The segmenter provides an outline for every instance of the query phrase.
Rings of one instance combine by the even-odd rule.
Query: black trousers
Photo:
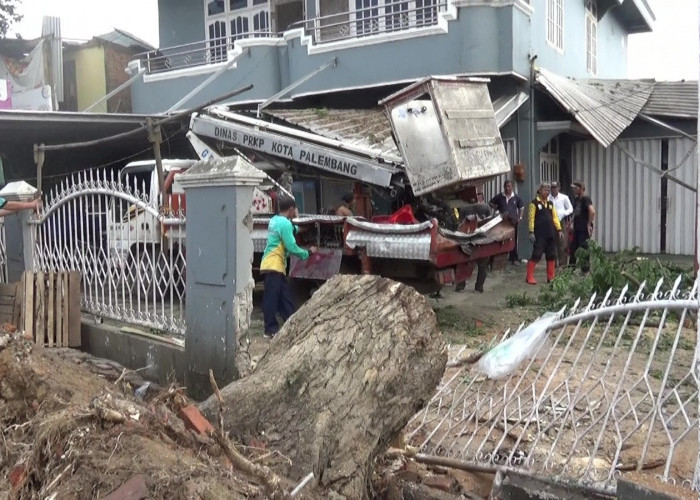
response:
[[[509,261],[512,262],[518,262],[519,260],[518,249],[518,227],[516,224],[515,229],[515,237],[514,235],[515,244],[514,248],[509,253]]]
[[[538,237],[535,241],[531,258],[532,261],[539,262],[544,253],[547,261],[556,261],[557,249],[556,241],[554,237],[542,238],[544,237]]]
[[[576,251],[580,248],[588,249],[588,244],[590,237],[587,229],[583,230],[573,231],[573,238],[570,246],[569,265],[575,267],[577,262],[576,257]],[[590,265],[588,259],[581,262],[581,267],[584,272],[588,272]]]
[[[264,330],[266,334],[276,334],[279,329],[279,324],[277,318],[278,313],[285,322],[295,311],[295,309],[287,278],[284,274],[276,272],[267,272],[263,274],[264,278],[264,289],[262,305],[264,320]]]

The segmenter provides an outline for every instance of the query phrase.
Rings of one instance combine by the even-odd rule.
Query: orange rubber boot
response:
[[[527,269],[526,281],[528,284],[535,285],[537,284],[537,281],[535,280],[534,273],[536,265],[536,262],[529,260],[528,259],[526,271]]]
[[[547,261],[547,282],[550,283],[555,277],[555,272],[556,262],[554,261]]]

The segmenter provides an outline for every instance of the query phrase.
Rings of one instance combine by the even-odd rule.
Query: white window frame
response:
[[[241,8],[231,10],[230,7],[231,0],[224,0],[225,4],[224,12],[209,16],[208,9],[209,0],[204,0],[203,4],[205,19],[205,40],[210,41],[209,28],[213,23],[220,21],[225,21],[226,25],[226,35],[228,43],[226,45],[232,45],[237,39],[263,36],[267,33],[271,33],[270,20],[270,0],[258,4],[254,4],[253,0],[246,0],[246,6]],[[248,30],[244,33],[240,34],[234,34],[232,28],[232,24],[236,19],[241,18],[247,19],[248,25]],[[259,33],[252,33],[254,31],[254,18],[262,12],[266,13],[265,14],[266,29],[259,30]]]
[[[597,75],[598,60],[597,55],[597,41],[598,19],[597,0],[586,0],[585,9],[585,32],[586,54],[586,67],[588,72],[594,76]]]
[[[372,5],[361,9],[377,9],[376,19],[370,11],[358,10],[356,6],[356,0],[348,0],[348,10],[350,14],[350,24],[353,35],[362,37],[377,34],[398,32],[414,28],[421,28],[437,24],[439,13],[439,0],[423,0],[424,15],[428,18],[429,9],[432,9],[433,23],[422,22],[418,24],[417,0],[369,0]],[[389,27],[387,22],[391,17],[402,16],[407,16],[406,20],[402,20]],[[361,25],[366,16],[371,18],[366,21],[371,25],[368,29]],[[406,9],[400,9],[401,4],[406,4]],[[433,5],[426,5],[429,1]],[[394,10],[387,10],[399,7]]]
[[[546,38],[548,44],[557,50],[563,53],[564,49],[564,0],[546,0]]]

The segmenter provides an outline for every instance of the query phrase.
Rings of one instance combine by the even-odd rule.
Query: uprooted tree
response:
[[[291,464],[284,474],[297,480],[313,471],[318,485],[350,498],[367,498],[370,491],[371,472],[374,460],[402,430],[410,418],[430,399],[443,374],[446,362],[446,348],[437,327],[435,315],[426,299],[411,288],[390,280],[374,276],[341,276],[327,282],[284,326],[252,374],[223,388],[223,419],[226,430],[240,439],[254,438],[265,441],[269,449],[278,451],[290,459]],[[218,420],[219,401],[213,396],[199,406],[212,421]]]

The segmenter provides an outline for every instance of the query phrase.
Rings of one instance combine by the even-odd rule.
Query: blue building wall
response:
[[[475,73],[506,73],[513,70],[512,9],[495,9],[487,7],[473,7],[460,12],[459,20],[449,21],[448,33],[428,35],[423,37],[407,38],[376,44],[327,51],[309,55],[308,46],[301,44],[301,37],[290,40],[287,47],[290,74],[288,81],[283,81],[283,86],[299,79],[336,56],[339,66],[322,72],[293,92],[299,94],[367,86],[415,79],[434,74]]]
[[[204,4],[202,0],[158,0],[159,26],[159,47],[164,48],[196,42],[200,42],[206,38]]]
[[[275,94],[280,89],[280,66],[278,58],[278,48],[273,46],[255,46],[250,49],[249,55],[244,54],[237,62],[235,67],[228,70],[180,108],[185,109],[197,106],[250,84],[254,85],[253,89],[235,97],[235,101],[239,102],[255,100],[263,100]],[[209,72],[193,76],[179,77],[163,74],[148,77],[135,81],[132,90],[132,101],[135,113],[159,113],[167,110],[213,73],[215,69]]]
[[[558,50],[547,42],[546,0],[533,0],[533,11],[530,37],[533,54],[537,55],[537,65],[559,74],[575,77],[589,78],[593,77],[586,69],[586,39],[585,0],[576,1],[566,0],[564,4],[564,43],[563,51]],[[612,8],[598,23],[598,70],[596,78],[627,78],[627,32]],[[523,43],[528,39],[521,37]]]
[[[308,40],[299,29],[293,37],[288,32],[286,42],[280,39],[277,47],[271,47],[271,40],[250,40],[251,52],[239,60],[236,68],[227,71],[195,97],[187,106],[204,103],[237,87],[253,84],[255,89],[234,99],[239,102],[267,98],[336,57],[337,67],[324,71],[294,90],[294,95],[364,87],[416,79],[428,75],[464,73],[489,74],[502,74],[517,71],[525,77],[529,74],[528,45],[514,43],[514,34],[523,32],[530,21],[527,14],[516,8],[495,8],[480,6],[460,9],[458,19],[448,21],[448,32],[409,38],[405,37],[379,43],[341,48],[336,44],[317,45],[315,53],[309,54]],[[163,111],[217,70],[217,67],[199,67],[193,77],[181,72],[150,77],[136,83],[132,91],[133,112],[144,113]],[[197,37],[193,26],[203,28],[204,20],[189,23],[188,30],[165,17],[161,24],[176,26],[168,32],[180,35],[185,38],[160,38],[172,44],[184,44]],[[180,19],[174,14],[185,10],[183,4],[195,4],[184,0],[169,0],[168,15]],[[160,32],[169,31],[163,27]]]

